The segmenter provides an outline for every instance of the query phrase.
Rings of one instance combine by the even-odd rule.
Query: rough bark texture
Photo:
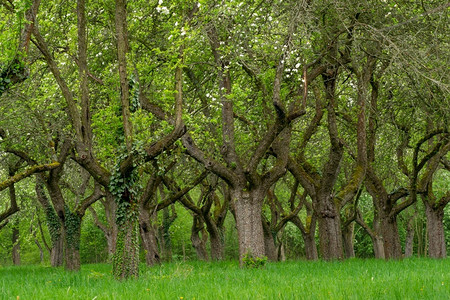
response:
[[[373,235],[375,236],[371,236],[372,241],[373,245],[374,253],[375,258],[381,259],[385,259],[386,257],[384,247],[384,242],[383,237],[378,235]]]
[[[116,251],[113,258],[113,273],[116,279],[122,280],[130,278],[137,278],[139,270],[139,237],[138,239],[139,226],[137,217],[128,217],[127,219],[119,228],[117,240]]]
[[[196,252],[198,260],[207,261],[208,259],[208,254],[206,248],[206,244],[208,237],[207,233],[204,227],[203,221],[201,220],[199,216],[194,216],[193,223],[191,230],[191,242]]]
[[[223,232],[219,231],[208,230],[209,235],[210,239],[211,260],[223,260],[224,258],[224,253],[225,247],[223,235]]]
[[[156,233],[157,234],[153,224],[150,223],[152,219],[148,210],[142,209],[141,208],[139,217],[140,227],[140,233],[142,241],[143,246],[145,251],[146,263],[149,267],[156,264],[160,264],[161,260],[158,248]]]
[[[81,217],[75,213],[67,211],[65,217],[64,223],[64,227],[65,235],[64,233],[65,240],[64,247],[65,265],[65,269],[71,271],[79,271],[81,266],[81,262],[79,250],[80,246],[81,228]]]
[[[306,259],[309,260],[318,260],[318,254],[317,245],[315,240],[314,235],[308,234],[303,237],[305,245],[305,251]]]
[[[262,195],[256,191],[231,190],[232,201],[234,202],[236,218],[236,224],[238,233],[239,245],[240,262],[242,266],[242,260],[246,254],[256,257],[262,257],[265,255],[264,238],[261,215],[262,207]]]
[[[65,258],[65,269],[69,271],[79,271],[81,266],[79,248],[70,246],[71,247],[66,247],[64,252]]]
[[[264,244],[265,250],[265,254],[270,261],[277,261],[278,259],[278,255],[277,248],[275,244],[275,241],[274,236],[270,229],[270,226],[264,222],[263,223]]]
[[[436,258],[447,258],[445,235],[444,226],[443,222],[444,212],[444,207],[440,207],[434,208],[427,203],[429,202],[425,202],[426,214],[427,224],[428,248],[428,253],[429,257]]]
[[[343,228],[343,240],[344,250],[346,258],[353,258],[355,257],[354,244],[354,222],[353,222]]]
[[[59,234],[56,239],[52,239],[52,244],[50,256],[51,264],[52,267],[58,267],[63,265],[64,263],[64,238],[63,229],[61,226],[59,229]]]
[[[391,218],[389,217],[381,217],[381,233],[383,237],[385,257],[387,259],[398,259],[402,258],[402,251],[397,223],[396,217]]]
[[[324,260],[341,259],[343,258],[343,248],[342,239],[341,224],[339,216],[334,216],[329,216],[318,217],[319,236],[319,242],[320,252]]]

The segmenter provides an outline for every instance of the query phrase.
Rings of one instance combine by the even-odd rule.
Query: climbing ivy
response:
[[[75,250],[79,250],[80,244],[80,237],[81,219],[79,215],[70,211],[69,207],[65,204],[65,220],[64,222],[66,237],[67,248],[70,248]]]
[[[119,152],[118,158],[113,170],[110,180],[109,188],[114,197],[117,205],[116,218],[116,223],[120,226],[124,224],[128,219],[133,217],[134,209],[131,209],[134,199],[137,199],[139,193],[142,187],[139,183],[139,175],[137,167],[143,163],[143,158],[145,154],[142,142],[135,142],[130,152],[129,153],[123,145]],[[120,167],[121,163],[126,160],[129,156],[133,156],[133,166],[132,171],[128,174],[121,174]]]
[[[124,146],[120,149],[117,162],[114,167],[110,181],[110,190],[113,195],[117,205],[116,216],[116,222],[119,229],[117,238],[116,251],[113,257],[113,274],[118,279],[138,276],[139,244],[138,231],[139,227],[138,218],[139,213],[137,200],[141,187],[139,183],[139,179],[138,166],[143,163],[145,152],[142,143],[135,142],[129,152]],[[121,163],[129,157],[133,157],[133,164],[131,172],[123,175],[120,168]]]
[[[55,211],[52,206],[48,206],[45,211],[46,215],[47,226],[48,226],[52,243],[53,244],[54,244],[60,239],[61,231],[61,224],[59,219]]]
[[[25,65],[23,61],[17,58],[15,58],[9,63],[5,66],[0,68],[0,96],[11,87],[15,83],[24,81],[27,77],[27,73],[25,67]]]
[[[129,81],[130,99],[130,112],[135,112],[141,107],[139,99],[139,89],[138,82],[135,76],[133,75],[132,75]]]

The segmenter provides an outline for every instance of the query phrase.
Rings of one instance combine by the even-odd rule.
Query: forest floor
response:
[[[80,272],[67,272],[62,268],[53,268],[46,266],[22,266],[0,267],[0,299],[98,299],[228,299],[450,299],[450,259],[436,260],[419,258],[390,261],[353,259],[344,261],[324,262],[293,261],[276,263],[268,263],[263,269],[240,269],[235,261],[217,262],[213,263],[193,261],[189,262],[168,263],[153,267],[141,266],[139,279],[119,282],[112,278],[110,265],[104,264],[83,265]]]

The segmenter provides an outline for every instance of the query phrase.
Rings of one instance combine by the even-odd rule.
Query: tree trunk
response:
[[[257,190],[249,191],[240,189],[231,190],[232,201],[234,202],[235,208],[236,225],[238,233],[239,247],[239,255],[240,265],[243,266],[243,258],[247,255],[254,257],[262,257],[265,255],[264,238],[261,215],[262,211],[263,196],[264,194]]]
[[[75,213],[70,212],[68,209],[66,211],[64,225],[65,235],[65,269],[71,271],[76,271],[80,270],[81,265],[79,249],[80,249],[81,223],[82,217]]]
[[[191,230],[191,241],[193,246],[196,251],[197,256],[199,260],[206,261],[208,260],[208,254],[206,248],[206,244],[208,237],[208,236],[204,227],[203,221],[199,217],[195,215],[193,219],[193,224]],[[201,232],[201,237],[200,235]]]
[[[320,252],[323,260],[343,259],[343,248],[342,237],[341,222],[339,212],[337,208],[333,202],[333,198],[330,194],[329,196],[325,196],[325,199],[319,199],[319,209],[317,214],[318,218],[319,236],[319,240]]]
[[[375,236],[371,236],[372,241],[373,245],[374,253],[375,258],[380,259],[385,259],[386,257],[384,247],[384,241],[382,236],[378,235],[373,235]]]
[[[116,249],[113,259],[113,274],[115,278],[121,280],[131,278],[137,278],[139,269],[139,239],[138,235],[139,229],[139,225],[138,218],[131,212],[119,227]]]
[[[429,257],[434,258],[445,258],[447,257],[445,237],[444,226],[443,222],[444,212],[443,206],[436,208],[431,207],[428,202],[424,201],[426,210],[427,225],[428,247],[428,253]]]
[[[303,241],[304,239],[305,248],[306,260],[318,260],[318,253],[317,246],[315,238],[316,226],[316,219],[313,215],[307,217],[307,224],[304,226],[298,215],[291,219],[291,221],[300,231],[302,235]]]
[[[354,246],[353,239],[354,241],[354,227],[355,223],[353,222],[343,228],[343,240],[344,250],[346,258],[353,258],[355,257]]]
[[[106,229],[104,233],[107,240],[108,254],[108,261],[111,261],[113,256],[115,252],[116,246],[117,241],[118,229],[116,222],[116,204],[114,198],[111,193],[107,193],[105,199],[102,203],[104,205],[107,224]]]
[[[21,264],[20,253],[20,247],[19,232],[19,228],[17,223],[15,223],[12,228],[12,242],[13,246],[12,253],[12,260],[14,265],[19,265]]]
[[[270,261],[277,261],[278,257],[277,248],[275,244],[275,240],[273,235],[270,229],[270,225],[268,224],[264,224],[264,220],[263,222],[263,230],[264,238],[265,254]]]
[[[59,235],[51,237],[52,243],[51,251],[50,255],[51,265],[53,267],[59,267],[63,265],[64,261],[64,238],[63,229],[61,226],[59,229]]]
[[[405,246],[405,252],[404,256],[407,257],[412,257],[413,253],[414,238],[415,232],[414,227],[414,223],[415,217],[413,216],[411,216],[407,223],[406,235]]]
[[[400,259],[402,256],[402,252],[400,240],[397,223],[396,217],[391,218],[389,217],[385,217],[381,219],[381,232],[383,237],[385,257],[387,259]]]
[[[156,231],[151,223],[150,213],[146,209],[141,209],[140,214],[140,233],[142,241],[143,246],[145,250],[146,264],[150,266],[161,263],[161,261],[159,253],[156,235]]]
[[[170,215],[170,212],[168,207],[164,208],[163,211],[163,215],[162,224],[160,230],[161,242],[160,240],[161,250],[162,256],[165,261],[171,261],[172,259],[172,242],[170,232],[170,227],[175,220],[177,216],[175,212],[173,205],[172,207],[172,215]]]
[[[278,248],[277,251],[277,260],[280,261],[285,261],[286,259],[285,251],[285,247],[283,243],[280,240],[280,242],[277,248]]]
[[[317,246],[314,235],[310,234],[308,234],[303,236],[304,241],[305,245],[305,249],[306,259],[309,260],[318,260],[318,253]]]
[[[214,260],[223,260],[224,258],[224,243],[223,234],[219,229],[213,230],[208,230],[209,228],[207,225],[208,234],[209,232],[211,251],[211,259]]]

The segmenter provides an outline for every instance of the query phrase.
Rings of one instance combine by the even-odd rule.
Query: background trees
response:
[[[401,258],[404,226],[398,219],[414,204],[418,216],[426,217],[430,257],[445,257],[445,225],[448,197],[449,146],[448,75],[444,66],[448,64],[447,5],[436,3],[377,1],[289,1],[275,2],[231,1],[180,1],[173,3],[162,1],[88,1],[80,0],[76,3],[0,2],[2,34],[0,44],[5,54],[0,62],[3,85],[0,106],[2,186],[11,188],[22,178],[31,177],[22,184],[34,187],[40,208],[32,216],[47,223],[47,227],[36,223],[30,237],[54,248],[63,234],[67,268],[78,269],[77,253],[88,234],[101,235],[92,225],[96,223],[107,239],[108,253],[112,254],[117,278],[137,276],[140,232],[147,264],[159,263],[170,252],[185,257],[192,253],[191,242],[200,258],[207,259],[207,246],[213,260],[235,255],[237,242],[241,264],[245,256],[279,258],[300,246],[310,259],[334,259],[368,254],[359,247],[370,238],[376,258]],[[17,231],[6,223],[21,204],[2,192],[2,234],[17,236]],[[19,61],[21,67],[11,74],[11,63]]]

